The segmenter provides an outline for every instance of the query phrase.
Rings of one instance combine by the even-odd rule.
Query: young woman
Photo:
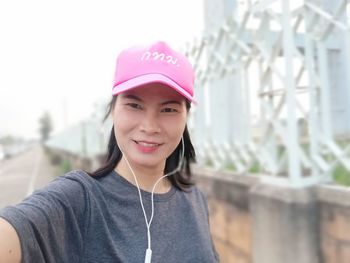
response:
[[[149,46],[134,47],[124,50],[118,57],[112,94],[113,94],[108,113],[113,118],[113,126],[109,142],[106,163],[99,169],[91,174],[81,171],[73,171],[58,178],[17,205],[5,208],[0,213],[0,262],[99,262],[103,263],[128,262],[219,262],[210,236],[207,204],[204,196],[194,185],[191,178],[190,164],[195,158],[195,154],[186,125],[188,114],[193,98],[194,73],[186,57],[172,49],[165,42],[156,42]]]

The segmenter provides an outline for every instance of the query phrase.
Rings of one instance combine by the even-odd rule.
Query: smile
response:
[[[149,142],[141,141],[136,141],[134,142],[141,146],[148,147],[157,147],[161,145],[161,144]]]
[[[154,142],[144,141],[138,141],[134,140],[135,144],[136,144],[137,148],[140,152],[149,154],[154,152],[158,150],[158,149],[162,144]]]

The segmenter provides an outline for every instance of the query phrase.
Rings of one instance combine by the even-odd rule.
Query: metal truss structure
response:
[[[187,44],[184,51],[193,62],[196,74],[196,96],[199,104],[194,108],[190,121],[190,126],[198,154],[199,163],[219,170],[228,169],[240,174],[258,173],[264,181],[296,187],[302,187],[331,181],[333,172],[340,167],[350,173],[350,106],[350,58],[350,0],[329,1],[325,0],[305,0],[300,4],[292,6],[291,0],[261,0],[242,7],[239,11],[235,10],[217,30]]]

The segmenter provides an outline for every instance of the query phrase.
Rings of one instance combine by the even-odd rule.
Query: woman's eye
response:
[[[141,105],[140,105],[136,103],[127,103],[127,107],[128,106],[134,109],[142,109]]]
[[[161,110],[163,111],[161,112],[163,112],[169,113],[178,112],[178,110],[173,108],[165,108]]]

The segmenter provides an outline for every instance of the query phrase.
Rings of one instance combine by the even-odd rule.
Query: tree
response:
[[[39,120],[39,126],[40,138],[42,142],[45,142],[50,136],[50,134],[53,128],[52,122],[50,114],[46,111],[45,111]]]

